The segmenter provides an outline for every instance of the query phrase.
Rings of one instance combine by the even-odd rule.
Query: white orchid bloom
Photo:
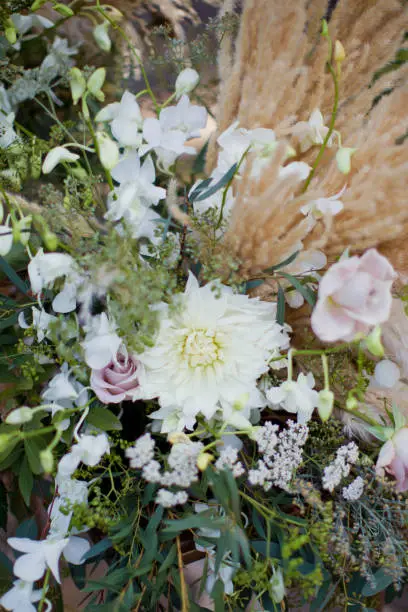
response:
[[[58,73],[61,69],[73,67],[72,66],[74,62],[70,58],[78,53],[77,47],[68,47],[68,40],[57,36],[54,39],[52,46],[48,54],[44,59],[40,67],[40,75],[46,76],[53,73]]]
[[[140,108],[134,95],[127,91],[125,91],[119,103],[113,103],[108,105],[97,114],[95,120],[98,122],[107,122],[111,123],[111,130],[113,135],[120,145],[127,147],[137,147],[141,144],[142,140],[141,130],[143,125],[143,120]]]
[[[299,122],[293,127],[292,132],[298,138],[300,150],[303,153],[313,146],[323,144],[329,130],[328,126],[325,126],[323,117],[319,109],[315,109],[311,114],[309,120]],[[327,144],[328,147],[331,147],[333,143],[333,135],[331,135]]]
[[[61,366],[61,371],[53,377],[42,394],[42,399],[46,402],[51,404],[49,410],[53,417],[62,410],[68,410],[77,407],[82,407],[86,405],[88,401],[88,393],[85,387],[72,376],[69,370],[67,362]],[[70,425],[70,419],[68,418],[58,423],[58,428],[64,432]]]
[[[289,177],[295,177],[299,182],[307,179],[312,168],[307,163],[303,162],[292,162],[284,166],[279,169],[278,177],[281,179],[285,179]]]
[[[81,344],[85,353],[85,360],[88,366],[94,369],[101,369],[106,366],[113,357],[115,357],[122,342],[121,338],[115,333],[116,327],[108,318],[105,312],[93,317],[86,329],[87,333],[85,339]]]
[[[18,322],[19,326],[23,329],[28,329],[32,327],[36,330],[37,334],[37,342],[43,342],[44,338],[48,337],[49,331],[49,327],[52,322],[58,320],[53,315],[49,315],[43,308],[39,309],[35,307],[32,307],[32,311],[33,321],[31,325],[27,323],[24,316],[24,312],[20,312],[18,318]]]
[[[49,151],[45,158],[42,166],[42,170],[43,174],[47,174],[51,173],[54,168],[59,164],[65,162],[70,163],[74,162],[78,160],[80,156],[77,154],[73,153],[66,148],[67,147],[59,146],[54,148]]]
[[[32,604],[39,602],[42,596],[42,589],[34,590],[34,583],[19,579],[13,582],[13,587],[0,598],[0,604],[3,608],[12,612],[36,612],[37,608]]]
[[[207,112],[205,107],[191,104],[187,95],[182,95],[177,105],[164,108],[160,113],[159,120],[162,129],[166,134],[173,131],[185,133],[185,140],[200,136],[200,130],[206,127],[207,119]]]
[[[316,219],[320,219],[325,216],[328,215],[334,216],[340,213],[344,209],[344,204],[340,199],[346,188],[345,184],[342,189],[335,195],[328,197],[319,198],[308,203],[299,210],[305,215],[311,214]]]
[[[78,443],[71,448],[70,452],[63,456],[58,465],[58,478],[70,478],[81,462],[89,466],[94,467],[100,463],[101,459],[104,454],[109,454],[110,450],[108,436],[104,433],[95,436],[91,435],[83,435],[79,437]]]
[[[71,256],[63,253],[44,253],[43,249],[39,249],[28,265],[28,272],[32,290],[34,294],[38,294],[46,287],[52,284],[57,278],[69,275],[74,269],[74,261]]]
[[[57,582],[60,583],[59,564],[59,560],[62,553],[67,561],[74,564],[80,564],[83,556],[89,549],[90,545],[88,541],[74,536],[67,538],[49,537],[44,540],[39,541],[35,541],[28,538],[8,538],[8,544],[17,551],[24,553],[15,561],[13,571],[16,576],[28,582],[34,582],[42,578],[47,568],[49,568]]]
[[[284,382],[278,387],[272,387],[266,391],[266,397],[271,406],[275,408],[278,406],[290,413],[297,413],[297,417],[298,423],[303,424],[309,421],[315,408],[318,404],[319,396],[318,392],[314,390],[315,382],[313,374],[309,373],[306,376],[301,372],[298,377],[297,381],[288,380]]]
[[[14,14],[11,18],[18,32],[22,35],[26,34],[28,31],[34,27],[45,29],[54,28],[54,23],[50,20],[35,13],[31,15]]]

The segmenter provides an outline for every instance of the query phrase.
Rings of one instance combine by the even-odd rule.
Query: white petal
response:
[[[82,557],[87,553],[90,548],[90,544],[88,540],[79,537],[71,536],[66,547],[64,549],[63,553],[66,560],[70,563],[76,565],[80,565],[82,562]]]
[[[59,566],[59,560],[62,552],[68,543],[69,539],[65,537],[64,539],[55,541],[51,540],[44,542],[44,552],[45,560],[47,564],[53,575],[58,583],[60,583]]]
[[[34,582],[42,578],[45,572],[46,567],[44,559],[42,556],[34,553],[30,553],[21,556],[15,561],[13,569],[14,574],[18,577],[29,582]]]
[[[9,253],[12,247],[13,242],[13,238],[12,229],[7,225],[0,225],[0,255],[4,257]]]

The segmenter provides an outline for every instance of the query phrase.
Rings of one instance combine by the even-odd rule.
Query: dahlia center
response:
[[[222,362],[222,352],[220,343],[217,339],[217,335],[216,332],[207,330],[194,330],[186,334],[182,348],[182,353],[191,368],[211,366],[218,362]]]

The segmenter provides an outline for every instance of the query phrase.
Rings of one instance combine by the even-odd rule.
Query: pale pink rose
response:
[[[134,401],[140,398],[141,394],[140,381],[142,370],[142,365],[133,356],[129,355],[124,351],[120,351],[103,369],[93,370],[91,375],[90,384],[97,397],[104,403],[108,404],[113,403],[120,403],[121,401],[128,400]]]
[[[376,471],[378,475],[383,476],[385,471],[395,477],[396,481],[396,488],[397,492],[403,492],[408,490],[408,428],[404,427],[396,432],[392,438],[385,443],[381,449],[376,466]]]
[[[388,260],[374,249],[370,249],[360,257],[356,256],[338,262],[331,266],[319,284],[318,299],[311,318],[312,328],[317,337],[325,342],[333,342],[339,340],[352,341],[358,333],[366,334],[371,327],[384,322],[389,318],[392,302],[391,287],[396,274]]]

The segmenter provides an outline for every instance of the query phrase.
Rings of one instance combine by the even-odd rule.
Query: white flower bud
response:
[[[285,588],[282,570],[279,568],[277,569],[273,568],[273,575],[269,583],[269,592],[270,596],[274,603],[281,603],[285,595]]]
[[[396,364],[389,360],[381,360],[376,366],[374,372],[374,380],[377,385],[384,388],[393,388],[400,378],[401,374],[399,367]]]
[[[13,226],[13,237],[15,242],[19,242],[24,246],[28,244],[30,237],[30,232],[28,231],[31,227],[32,219],[31,214],[17,221]]]
[[[90,93],[96,98],[101,101],[103,101],[105,97],[101,89],[103,87],[106,77],[106,69],[102,67],[97,69],[89,78],[87,84],[87,88]]]
[[[70,85],[71,93],[74,105],[76,105],[85,92],[87,84],[82,72],[79,68],[73,67],[70,71]]]
[[[324,422],[328,420],[333,410],[334,400],[334,393],[327,389],[324,389],[319,392],[318,397],[318,404],[317,406],[320,418]]]
[[[351,167],[351,157],[357,150],[356,148],[342,147],[337,151],[336,156],[336,160],[338,168],[343,174],[349,174]]]
[[[103,167],[111,171],[117,164],[119,160],[119,150],[117,144],[104,132],[96,132],[96,137],[99,147],[99,158]]]
[[[196,70],[191,68],[187,68],[178,75],[175,83],[176,97],[178,100],[182,95],[190,93],[197,85],[200,79],[199,75]]]
[[[23,407],[16,409],[9,414],[5,420],[6,423],[10,425],[18,425],[30,422],[33,417],[33,412],[31,408],[23,406]]]
[[[68,149],[61,146],[59,146],[50,150],[47,155],[44,161],[42,166],[42,170],[44,174],[48,174],[60,163],[65,161],[70,163],[75,161],[79,159],[79,155],[72,153]]]
[[[93,32],[93,36],[96,42],[100,49],[104,51],[109,52],[111,49],[112,44],[108,32],[109,22],[105,21],[94,28]]]
[[[7,225],[0,225],[0,255],[4,257],[9,253],[12,247],[13,241],[13,233],[11,228]]]
[[[189,437],[185,434],[182,432],[169,432],[167,438],[168,442],[172,445],[176,444],[185,443],[189,443],[190,441]]]
[[[346,57],[346,55],[344,47],[340,41],[336,39],[334,49],[334,54],[333,56],[335,61],[340,63],[344,61]]]

